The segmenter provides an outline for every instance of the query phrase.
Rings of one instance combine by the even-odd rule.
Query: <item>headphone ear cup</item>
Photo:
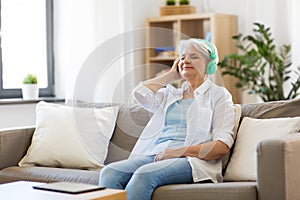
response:
[[[210,61],[207,65],[206,69],[206,73],[210,75],[214,74],[214,72],[215,74],[217,70],[217,66],[216,62],[212,61]]]

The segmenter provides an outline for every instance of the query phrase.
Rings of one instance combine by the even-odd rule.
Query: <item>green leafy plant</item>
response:
[[[179,3],[181,5],[189,5],[189,0],[180,0]]]
[[[291,64],[291,58],[290,53],[291,49],[290,45],[283,45],[279,48],[276,47],[269,27],[266,27],[262,24],[258,23],[254,23],[254,35],[248,35],[244,36],[241,34],[231,37],[237,41],[237,47],[239,50],[239,54],[230,54],[225,56],[219,64],[220,68],[224,69],[221,75],[232,75],[238,79],[236,87],[244,90],[248,89],[250,94],[258,94],[264,102],[271,101],[292,99],[299,95],[300,81],[300,69],[299,67],[294,71],[290,69]],[[289,92],[285,93],[284,88],[284,82],[292,84]]]
[[[24,78],[23,80],[23,84],[37,84],[38,80],[37,82],[37,78],[36,75],[31,74],[27,74]]]
[[[174,0],[166,0],[166,5],[175,5],[176,3],[176,1]]]

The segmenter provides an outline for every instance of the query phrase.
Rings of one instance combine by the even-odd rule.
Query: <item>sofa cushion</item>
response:
[[[296,99],[279,101],[276,101],[260,103],[245,104],[241,104],[242,112],[240,123],[244,117],[258,118],[262,119],[271,118],[292,117],[300,116],[300,98]]]
[[[242,113],[241,111],[240,123],[241,123],[244,117],[248,117],[262,119],[272,118],[291,117],[295,117],[300,116],[300,98],[296,98],[298,99],[286,100],[279,101],[263,102],[258,103],[240,104]],[[234,143],[230,151],[230,158],[232,154],[235,147],[235,143]],[[225,172],[226,169],[222,171]]]
[[[252,200],[257,199],[257,193],[256,182],[227,182],[225,183],[220,183],[216,184],[212,183],[206,183],[184,184],[177,184],[162,186],[156,189],[153,194],[152,200],[171,200],[176,199],[193,200],[197,199],[202,200],[216,200],[220,199],[241,200]]]
[[[299,132],[300,128],[300,117],[273,118],[269,119],[257,119],[245,117],[242,122],[240,128],[238,132],[235,146],[227,168],[225,173],[224,180],[229,181],[257,181],[257,170],[256,168],[257,164],[256,159],[257,157],[256,152],[256,148],[259,142],[266,139],[270,139],[284,136],[289,134],[293,134]]]
[[[108,150],[108,144],[114,129],[118,111],[118,107],[116,106],[101,108],[78,108],[43,102],[38,102],[36,109],[36,128],[32,140],[32,142],[24,158],[19,163],[20,166],[31,166],[36,165],[52,167],[77,168],[97,168],[103,166]]]
[[[127,159],[135,144],[142,131],[149,121],[152,115],[153,114],[147,111],[139,105],[136,104],[130,105],[125,104],[120,106],[115,128],[114,133],[111,139],[109,146],[108,154],[105,163],[106,164],[116,161]]]
[[[68,169],[59,168],[41,167],[36,166],[30,167],[20,167],[14,166],[16,167],[10,167],[0,170],[0,176],[1,178],[0,183],[10,182],[24,180],[22,181],[44,182],[44,183],[53,182],[63,181],[72,182],[92,184],[98,184],[99,174],[100,169],[98,170],[90,170]]]
[[[32,136],[34,131],[34,127],[19,127],[17,128],[13,128],[6,130],[1,130],[0,139],[0,169],[8,167],[17,165],[21,158],[25,155],[27,150],[30,145]]]

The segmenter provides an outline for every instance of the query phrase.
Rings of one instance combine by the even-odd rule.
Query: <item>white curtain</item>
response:
[[[87,56],[95,47],[96,43],[95,20],[95,0],[54,0],[54,43],[55,65],[55,83],[56,95],[68,99],[72,99],[73,93],[73,89],[76,79],[76,77],[81,66]]]

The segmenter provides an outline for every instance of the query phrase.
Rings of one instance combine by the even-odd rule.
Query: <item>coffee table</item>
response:
[[[55,192],[39,190],[33,189],[32,186],[42,184],[37,182],[17,181],[19,182],[15,182],[3,184],[0,185],[0,197],[4,199],[9,199],[16,200],[20,199],[25,200],[41,200],[45,199],[50,200],[126,200],[126,194],[125,190],[109,189],[78,194],[70,194]]]

